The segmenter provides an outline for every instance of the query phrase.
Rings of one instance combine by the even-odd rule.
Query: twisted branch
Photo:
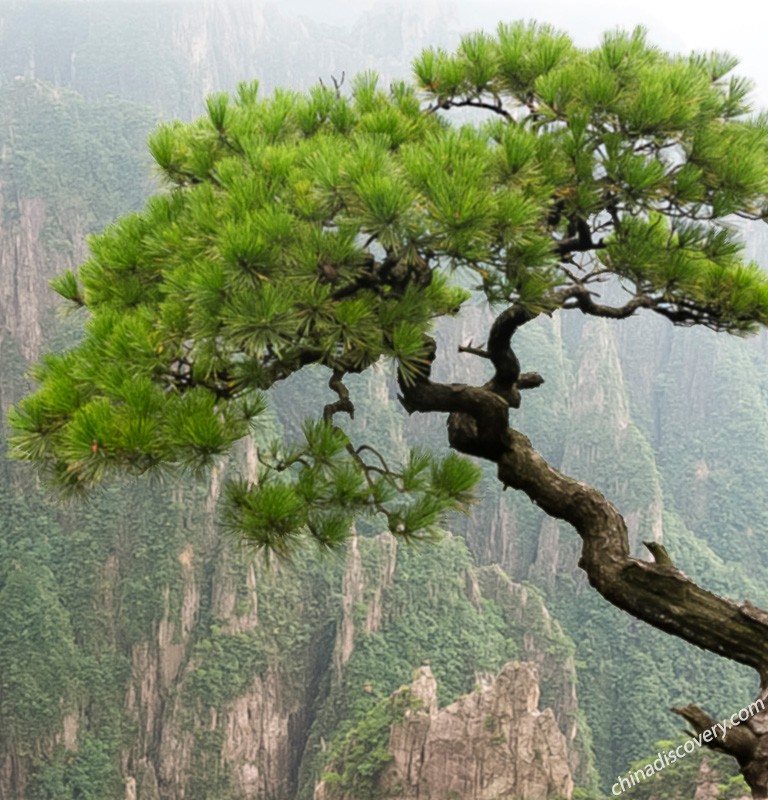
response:
[[[768,688],[768,615],[747,604],[739,604],[703,589],[671,564],[646,562],[631,558],[626,524],[616,507],[594,488],[561,473],[545,461],[524,435],[508,426],[509,391],[495,391],[498,377],[482,387],[432,382],[428,368],[411,383],[400,382],[402,406],[409,412],[448,412],[449,445],[455,450],[497,463],[498,477],[504,486],[521,490],[548,515],[572,524],[583,541],[579,565],[586,573],[590,584],[613,605],[660,629],[707,650],[752,667],[758,672],[763,689]],[[497,373],[508,380],[519,374],[519,363],[509,347],[509,338],[526,317],[517,308],[501,315],[494,324],[489,352],[496,355]],[[512,356],[498,353],[503,344]]]

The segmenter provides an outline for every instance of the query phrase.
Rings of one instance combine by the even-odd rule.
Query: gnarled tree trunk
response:
[[[508,342],[517,327],[533,317],[512,309],[497,319],[489,339],[489,350],[474,352],[491,360],[497,368],[493,379],[481,387],[462,384],[442,384],[431,381],[428,370],[414,383],[401,382],[401,403],[408,412],[448,412],[448,437],[452,449],[496,463],[499,480],[507,487],[521,490],[548,515],[572,524],[583,541],[579,565],[586,573],[590,584],[613,605],[658,628],[709,651],[754,668],[759,673],[761,690],[759,700],[768,701],[768,614],[747,601],[739,604],[703,589],[675,566],[662,546],[648,545],[655,559],[651,563],[631,557],[626,523],[616,507],[594,487],[558,472],[534,448],[528,438],[509,426],[509,409],[520,405],[520,389],[533,388],[543,381],[536,373],[522,373]],[[768,709],[764,708],[744,722],[715,733],[705,745],[736,757],[754,798],[768,798]],[[696,705],[673,710],[682,716],[697,734],[717,724]],[[504,335],[497,335],[504,322],[508,323]]]

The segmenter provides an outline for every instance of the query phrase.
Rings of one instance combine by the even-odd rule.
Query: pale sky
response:
[[[596,44],[603,30],[615,27],[631,28],[638,24],[648,28],[652,42],[671,50],[686,52],[693,50],[724,50],[738,57],[742,63],[738,72],[754,80],[761,105],[768,106],[768,5],[757,0],[648,0],[639,3],[632,0],[590,0],[586,2],[555,0],[504,2],[497,0],[480,0],[474,3],[457,0],[456,5],[462,18],[472,26],[472,7],[479,9],[484,24],[492,25],[491,19],[504,17],[512,12],[516,18],[531,18],[550,22],[572,34],[580,45]]]
[[[401,0],[397,4],[416,8],[448,6],[461,21],[461,27],[469,30],[481,28],[492,30],[498,21],[529,19],[549,22],[573,35],[578,44],[585,46],[596,44],[604,30],[616,27],[631,28],[640,23],[648,28],[652,42],[669,50],[687,52],[694,50],[726,50],[742,61],[738,72],[756,82],[755,102],[762,107],[768,106],[768,4],[754,0],[636,0],[538,0]],[[284,13],[297,13],[339,25],[352,25],[363,10],[382,4],[379,0],[283,0],[278,4]]]

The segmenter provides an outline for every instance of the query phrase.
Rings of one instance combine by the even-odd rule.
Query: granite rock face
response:
[[[442,709],[437,706],[437,683],[428,664],[419,668],[408,690],[411,700],[402,720],[392,726],[389,744],[392,760],[380,775],[378,787],[382,795],[410,800],[541,800],[572,797],[573,781],[569,767],[566,741],[550,709],[538,710],[539,690],[537,669],[529,663],[508,662],[496,678],[485,678],[476,690]],[[315,793],[315,800],[354,800],[320,782]]]

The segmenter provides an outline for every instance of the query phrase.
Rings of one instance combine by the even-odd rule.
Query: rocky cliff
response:
[[[516,650],[535,651],[531,636],[524,642],[509,610],[488,612],[468,555],[458,540],[447,543],[443,554],[397,552],[392,539],[354,540],[344,562],[313,559],[290,568],[266,566],[234,548],[217,527],[216,504],[223,469],[255,470],[255,452],[251,441],[234,463],[217,468],[209,485],[156,489],[142,484],[117,486],[84,507],[60,508],[50,502],[25,472],[3,463],[8,480],[0,489],[4,522],[0,544],[2,727],[0,731],[0,797],[17,798],[124,797],[128,800],[189,800],[195,798],[284,800],[301,790],[310,795],[323,748],[336,737],[339,726],[400,685],[422,658],[431,658],[450,699],[470,689],[476,670],[495,670]],[[61,48],[40,49],[44,25],[17,76],[0,87],[0,99],[11,136],[0,161],[2,232],[0,239],[0,338],[3,364],[0,393],[3,414],[24,389],[23,370],[46,347],[74,340],[82,319],[56,319],[47,280],[84,259],[86,233],[140,204],[147,187],[143,138],[153,115],[115,100],[84,102],[79,96],[38,79],[48,69],[61,86],[87,86],[91,73],[84,65],[95,39],[81,41],[70,53],[70,72],[51,66]],[[212,18],[237,23],[208,9],[205,26],[188,15],[174,28],[177,50],[212,74],[210,44],[216,37]],[[569,654],[549,657],[542,648],[540,655],[551,675],[550,692],[575,680]],[[371,670],[370,650],[379,644],[395,654],[393,670]],[[561,723],[571,741],[575,698],[568,694]],[[371,383],[370,404],[387,401],[387,380]],[[385,420],[378,433],[391,437],[397,420]],[[92,27],[108,23],[91,7]],[[253,36],[263,36],[261,30],[240,20]],[[531,615],[522,602],[518,622]],[[452,607],[461,621],[449,625]],[[266,435],[279,433],[278,420]],[[539,598],[530,610],[541,613]]]
[[[490,472],[481,486],[482,501],[439,549],[410,550],[363,529],[342,560],[311,557],[294,567],[264,566],[221,535],[216,522],[217,482],[180,488],[119,485],[84,506],[62,508],[52,503],[29,476],[3,461],[0,492],[0,797],[16,799],[208,800],[308,800],[336,744],[429,658],[440,709],[471,702],[477,673],[495,673],[512,658],[530,662],[539,672],[542,697],[564,739],[568,768],[578,784],[594,788],[593,753],[607,786],[658,739],[679,734],[668,707],[696,701],[728,714],[752,697],[752,675],[641,627],[597,598],[578,573],[576,538],[522,498],[504,495]],[[33,17],[24,5],[0,12],[0,101],[5,126],[0,151],[0,399],[3,414],[25,388],[24,371],[42,348],[65,346],[79,335],[83,318],[56,319],[46,281],[85,256],[84,236],[142,203],[150,184],[144,140],[158,114],[193,114],[205,92],[251,77],[298,86],[368,65],[402,73],[421,36],[437,43],[453,36],[449,20],[378,13],[352,30],[319,30],[256,4],[234,8],[210,4],[128,7],[49,4],[47,17]],[[679,566],[717,591],[768,605],[763,538],[768,516],[764,492],[768,459],[767,339],[739,342],[704,332],[680,331],[644,315],[615,326],[566,317],[528,326],[519,336],[524,369],[540,370],[547,382],[528,397],[515,421],[553,463],[603,488],[627,515],[634,541],[663,537]],[[358,431],[397,450],[409,439],[444,446],[443,420],[405,419],[384,368],[369,383],[349,382],[359,400]],[[478,343],[488,312],[473,307],[440,334],[442,358],[434,365],[444,379],[482,378],[483,364],[466,354],[454,359],[457,344]],[[281,386],[281,414],[267,434],[279,434],[315,410],[319,380],[311,391]],[[226,469],[253,469],[253,448]]]
[[[408,75],[410,61],[426,43],[453,47],[459,34],[455,11],[447,4],[432,0],[418,4],[379,4],[357,19],[346,15],[345,26],[322,25],[282,4],[183,0],[179,2],[124,4],[119,12],[98,2],[69,5],[46,3],[44,12],[33,6],[0,10],[0,82],[21,77],[76,91],[92,101],[112,94],[148,106],[170,117],[189,117],[202,112],[204,95],[221,89],[234,90],[238,81],[257,77],[266,92],[279,86],[306,89],[319,79],[350,77],[359,70],[376,69],[385,80]]]
[[[371,703],[393,691],[423,658],[431,658],[450,700],[470,688],[477,671],[495,670],[515,651],[540,661],[548,691],[560,706],[560,722],[572,761],[590,757],[576,746],[573,646],[547,615],[539,596],[511,583],[502,573],[476,572],[461,541],[448,538],[441,548],[399,552],[391,536],[352,540],[345,560],[318,561],[311,553],[304,564],[265,566],[222,536],[216,521],[216,503],[225,469],[241,469],[256,479],[254,443],[249,440],[235,462],[218,467],[208,484],[157,490],[142,484],[117,486],[85,507],[60,508],[50,502],[23,471],[5,463],[10,480],[0,490],[3,512],[0,612],[3,727],[0,731],[0,796],[22,800],[87,796],[132,800],[283,799],[311,791],[324,748]],[[39,353],[42,336],[51,336],[54,318],[45,284],[53,274],[72,265],[72,253],[84,253],[82,237],[88,218],[78,216],[67,247],[57,253],[45,236],[51,205],[42,198],[26,198],[17,184],[6,185],[18,195],[18,215],[5,226],[1,249],[3,304],[2,344],[7,355],[0,381],[5,411],[22,388],[21,368]],[[55,335],[65,341],[73,335],[71,319],[56,323]],[[383,401],[381,383],[371,388],[371,403]],[[376,648],[392,655],[376,668]]]
[[[486,682],[513,654],[532,660],[531,669],[541,676],[541,688],[562,741],[566,771],[588,784],[593,762],[584,738],[587,732],[580,717],[575,690],[574,646],[551,618],[537,590],[513,583],[498,567],[474,567],[462,542],[452,537],[442,542],[437,551],[397,547],[390,535],[351,542],[344,578],[343,614],[337,632],[329,698],[321,705],[308,750],[307,773],[299,794],[307,797],[316,771],[327,766],[328,749],[321,746],[312,760],[313,743],[332,740],[334,729],[364,724],[364,720],[392,689],[411,680],[413,665],[427,659],[441,706],[449,706],[477,685],[492,685]],[[404,761],[419,760],[422,745],[415,741],[397,746]],[[442,765],[447,781],[453,774],[460,783],[463,767],[459,763]]]
[[[473,692],[442,708],[438,706],[436,681],[429,664],[418,669],[410,686],[399,691],[389,702],[401,709],[391,728],[387,750],[391,758],[376,779],[374,791],[381,796],[415,800],[447,800],[454,797],[463,800],[544,800],[555,797],[570,800],[574,784],[568,766],[566,741],[550,709],[538,711],[539,685],[535,666],[518,662],[508,662],[496,677],[481,677],[481,685]],[[359,795],[344,788],[327,776],[317,786],[313,800],[355,800]],[[343,772],[346,765],[342,763],[330,766]]]

